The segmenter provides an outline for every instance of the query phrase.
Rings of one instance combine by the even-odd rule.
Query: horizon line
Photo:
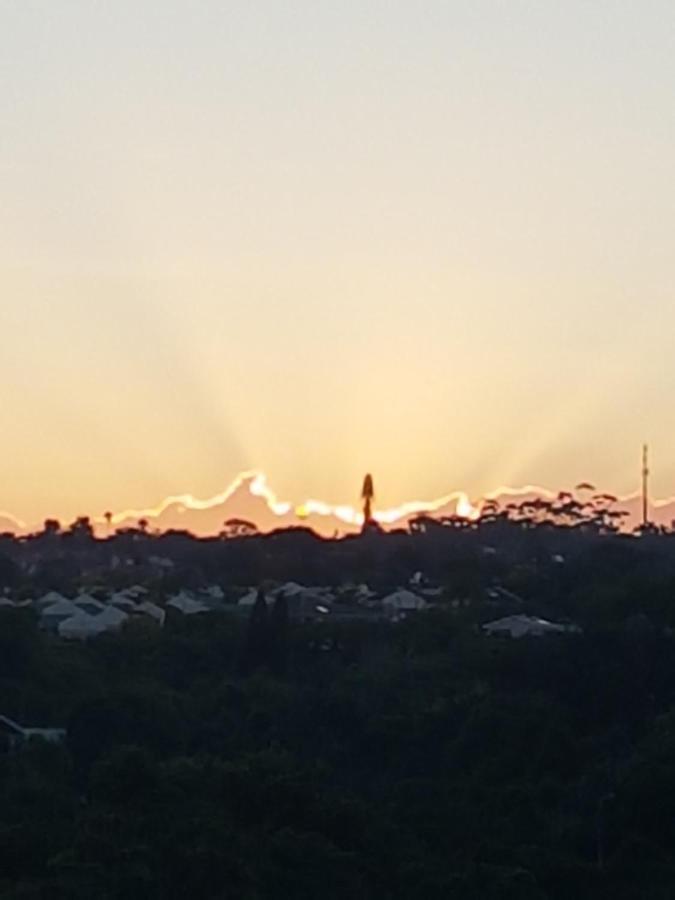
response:
[[[281,501],[267,483],[267,475],[261,470],[253,469],[240,472],[224,490],[206,499],[200,499],[189,493],[170,495],[161,500],[156,506],[126,509],[111,515],[110,525],[116,526],[129,520],[156,519],[173,506],[183,507],[184,511],[202,511],[214,508],[225,503],[246,484],[250,494],[264,500],[270,512],[279,517],[292,515],[301,521],[315,515],[324,518],[333,517],[351,527],[360,527],[363,523],[363,513],[354,506],[341,504],[334,505],[310,498],[296,505],[289,501]],[[484,504],[505,495],[518,496],[533,494],[552,499],[563,493],[576,494],[578,489],[554,490],[539,485],[527,484],[519,487],[503,485],[485,493],[472,500],[466,491],[456,490],[436,499],[406,501],[399,505],[374,511],[373,518],[382,525],[392,525],[412,515],[433,513],[454,502],[459,517],[473,519],[478,518]],[[30,530],[31,526],[13,514],[0,511],[0,517],[10,521],[20,531]],[[675,502],[675,495],[660,499],[649,499],[650,508],[659,509]],[[617,503],[631,502],[642,497],[638,490],[623,496],[617,495]],[[109,523],[104,515],[89,517],[93,525],[103,527]]]

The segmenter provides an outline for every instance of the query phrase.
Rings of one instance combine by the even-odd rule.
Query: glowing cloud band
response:
[[[246,486],[251,495],[264,500],[269,510],[276,516],[281,517],[293,514],[300,520],[313,516],[331,517],[352,527],[360,527],[363,523],[363,512],[350,505],[333,505],[312,498],[294,507],[292,503],[280,500],[269,486],[263,472],[251,470],[240,473],[223,492],[202,501],[191,494],[183,494],[167,497],[158,506],[141,509],[128,509],[112,516],[111,524],[116,525],[128,520],[155,519],[172,507],[201,511],[211,509],[227,502],[237,491]],[[432,514],[445,507],[454,504],[456,513],[460,517],[474,520],[478,518],[484,501],[474,504],[465,492],[457,491],[432,501],[408,501],[396,507],[374,511],[374,519],[380,524],[390,526],[410,516],[422,514]],[[487,495],[485,499],[493,499],[503,494],[516,495],[534,493],[544,496],[554,497],[555,493],[533,486],[518,489],[500,488]],[[97,524],[104,524],[104,518],[100,517],[95,520]]]
[[[246,489],[251,496],[262,499],[271,513],[278,518],[294,516],[301,521],[310,517],[332,518],[356,529],[363,525],[363,514],[359,509],[349,505],[333,505],[314,499],[309,499],[297,506],[287,501],[281,501],[267,483],[265,473],[255,470],[239,473],[224,491],[208,499],[200,499],[188,493],[169,496],[154,507],[128,509],[112,515],[109,525],[113,526],[145,519],[154,521],[173,508],[181,512],[210,510],[226,503],[241,489]],[[534,485],[528,485],[519,488],[501,487],[484,495],[480,500],[472,502],[465,492],[457,491],[431,501],[410,501],[388,509],[374,511],[373,518],[384,526],[391,526],[409,517],[422,514],[433,514],[446,507],[460,517],[471,520],[477,519],[488,501],[532,495],[553,500],[559,493]],[[0,511],[0,518],[10,522],[17,532],[27,532],[28,525],[9,513]],[[675,497],[650,501],[650,507],[655,511],[675,503]],[[619,504],[633,502],[640,497],[637,492],[617,499]],[[105,515],[91,519],[96,526],[104,526],[108,523]]]

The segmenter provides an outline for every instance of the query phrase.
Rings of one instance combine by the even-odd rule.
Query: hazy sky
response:
[[[373,471],[381,505],[463,489],[475,495],[503,483],[565,487],[587,478],[620,493],[636,487],[640,442],[653,444],[655,494],[675,493],[675,177],[675,5],[671,0],[335,1],[139,0],[0,0],[0,335],[2,350],[0,506],[28,519],[152,503],[168,493],[215,494],[241,469],[262,468],[282,498],[351,502],[366,471]]]

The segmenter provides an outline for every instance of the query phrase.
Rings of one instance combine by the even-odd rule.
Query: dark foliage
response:
[[[28,594],[45,587],[49,567],[64,559],[57,578],[74,578],[120,584],[133,576],[104,566],[125,540],[142,567],[151,553],[173,559],[175,571],[146,578],[160,600],[175,579],[198,585],[214,579],[226,586],[286,578],[326,584],[363,580],[383,589],[401,583],[418,570],[443,588],[435,608],[403,622],[344,620],[301,623],[291,620],[285,599],[268,608],[262,591],[248,619],[223,611],[192,619],[172,616],[163,630],[135,628],[82,645],[67,645],[40,631],[30,610],[0,609],[0,711],[28,724],[68,726],[64,747],[31,742],[19,751],[0,753],[0,898],[159,900],[169,898],[429,900],[566,900],[570,898],[664,900],[675,895],[675,583],[675,545],[669,535],[622,536],[599,526],[590,530],[494,519],[473,527],[417,523],[412,532],[324,541],[305,531],[200,542],[187,535],[135,535],[97,542],[85,527],[2,546],[16,591]],[[515,610],[576,622],[581,632],[514,641],[487,638],[479,624]]]

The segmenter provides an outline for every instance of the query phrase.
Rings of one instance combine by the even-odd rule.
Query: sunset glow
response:
[[[225,490],[209,498],[201,499],[188,494],[169,496],[153,507],[124,509],[113,514],[110,521],[112,527],[136,527],[139,521],[146,520],[151,529],[160,531],[179,526],[203,535],[218,534],[230,518],[248,520],[263,532],[282,526],[306,525],[329,537],[342,525],[346,526],[346,532],[359,530],[363,524],[363,514],[357,506],[342,504],[333,505],[319,500],[309,499],[299,503],[279,499],[262,472],[248,471],[239,474]],[[465,492],[457,491],[432,500],[408,501],[391,508],[374,508],[373,519],[385,528],[406,527],[410,519],[422,514],[459,517],[471,521],[478,520],[487,501],[494,500],[503,508],[506,503],[518,503],[524,499],[537,497],[552,501],[559,493],[537,485],[518,487],[503,486],[472,500]],[[675,516],[675,497],[649,501],[656,522],[669,523]],[[22,533],[39,526],[37,522],[28,525],[7,514],[0,513],[0,521],[4,520],[4,527]],[[619,508],[636,511],[641,497],[637,492],[616,499]],[[108,534],[108,522],[104,516],[95,516],[92,520],[100,534]],[[212,512],[216,515],[203,521],[190,514]],[[634,513],[628,524],[636,524]],[[256,506],[254,501],[260,501],[263,506]]]
[[[177,502],[208,513],[236,472],[266,472],[250,489],[277,517],[322,517],[358,527],[361,515],[356,488],[367,470],[376,475],[378,521],[392,524],[410,511],[432,511],[450,499],[469,517],[496,485],[536,483],[554,487],[589,480],[625,497],[639,487],[639,446],[647,440],[653,450],[652,491],[666,497],[675,489],[672,359],[675,209],[675,113],[672,3],[510,4],[450,2],[371,4],[184,3],[179,0],[113,4],[1,3],[0,308],[4,388],[0,411],[0,505],[24,524],[129,509],[142,516]]]
[[[484,898],[659,900],[675,894],[675,358],[675,1],[654,0],[0,0],[0,817],[1,897],[289,900]]]
[[[310,498],[294,507],[291,502],[279,500],[268,484],[264,472],[247,471],[239,474],[224,491],[208,499],[199,499],[189,494],[178,495],[165,498],[155,507],[127,509],[113,514],[111,521],[113,525],[143,519],[155,520],[172,506],[182,507],[186,510],[206,510],[223,505],[244,486],[252,496],[262,498],[270,511],[276,516],[282,517],[292,513],[300,520],[313,516],[331,517],[351,526],[360,527],[363,523],[363,513],[356,508],[348,505],[333,505]],[[464,492],[457,492],[432,501],[410,501],[390,509],[375,510],[373,518],[381,524],[391,526],[411,515],[434,512],[456,502],[457,515],[470,519],[477,518],[480,512],[480,506],[474,506]],[[98,525],[106,524],[103,516],[93,518]]]

